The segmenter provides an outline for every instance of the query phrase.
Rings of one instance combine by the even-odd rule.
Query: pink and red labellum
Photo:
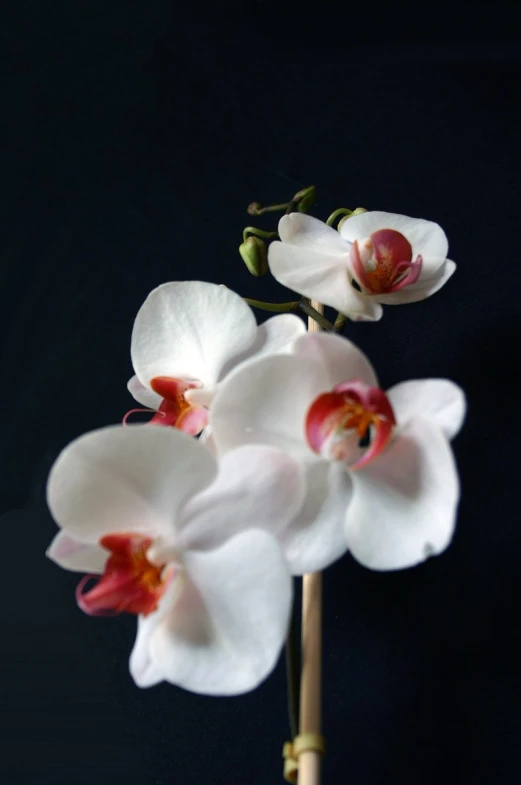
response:
[[[420,275],[423,261],[420,255],[413,261],[412,247],[404,235],[394,229],[381,229],[371,234],[369,238],[359,241],[355,240],[350,250],[349,263],[352,273],[361,287],[369,294],[387,294],[396,292],[417,281]]]
[[[200,387],[198,383],[170,377],[157,376],[153,378],[150,383],[151,389],[162,398],[161,403],[151,420],[150,424],[173,427],[195,437],[206,427],[208,420],[208,410],[203,406],[189,403],[184,396],[187,390]],[[145,411],[147,410],[132,409],[123,420],[124,424],[129,415],[137,411]]]
[[[76,597],[79,607],[88,615],[113,615],[123,612],[146,615],[155,611],[169,581],[173,576],[173,570],[165,571],[165,565],[156,565],[147,558],[147,552],[153,542],[151,538],[136,534],[118,533],[105,536],[100,539],[100,545],[110,552],[102,575],[86,575],[76,588]],[[84,591],[88,582],[97,579],[96,585],[88,591]]]
[[[308,410],[305,427],[307,441],[312,450],[326,458],[347,463],[351,469],[358,469],[366,465],[380,455],[390,440],[396,420],[388,398],[380,388],[371,386],[358,379],[353,379],[335,386],[332,390],[317,397]]]

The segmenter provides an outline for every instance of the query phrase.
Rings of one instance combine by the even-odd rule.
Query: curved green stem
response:
[[[249,235],[253,235],[262,239],[268,240],[273,240],[278,238],[278,233],[262,230],[252,226],[246,226],[243,231],[243,241],[245,242]]]
[[[309,186],[295,193],[289,202],[264,206],[259,202],[253,202],[248,205],[247,211],[249,215],[259,216],[267,213],[285,211],[287,215],[297,209],[301,212],[306,212],[313,204],[316,198],[316,191],[315,186]]]
[[[347,215],[347,216],[351,215],[353,211],[346,208],[339,208],[333,212],[329,217],[326,222],[327,226],[332,226],[337,218],[342,215]]]
[[[299,307],[299,302],[295,301],[280,303],[271,303],[253,299],[247,297],[243,297],[243,300],[251,306],[263,310],[278,313],[296,312]]]
[[[258,202],[251,202],[247,209],[248,214],[256,216],[262,215],[266,213],[277,212],[286,210],[286,209],[291,202],[289,202],[265,206]]]

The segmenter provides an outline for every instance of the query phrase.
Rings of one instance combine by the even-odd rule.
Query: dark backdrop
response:
[[[518,40],[399,35],[371,10],[317,8],[315,17],[298,4],[252,3],[169,4],[165,1],[20,2],[3,4],[0,33],[3,56],[1,176],[1,450],[2,694],[0,776],[1,783],[167,785],[280,783],[280,748],[287,735],[282,666],[253,694],[231,699],[200,698],[165,684],[142,692],[131,681],[126,664],[134,636],[135,619],[102,620],[83,616],[73,601],[76,579],[43,557],[55,529],[44,504],[45,475],[61,447],[84,431],[118,421],[131,404],[125,385],[130,374],[129,341],[133,318],[149,290],[165,280],[197,278],[226,283],[245,295],[277,299],[281,289],[267,279],[252,280],[235,252],[250,200],[279,201],[312,182],[319,188],[318,214],[324,218],[338,205],[393,211],[436,220],[445,228],[459,270],[448,286],[424,304],[386,310],[383,325],[349,325],[350,334],[374,360],[385,386],[410,377],[448,376],[468,391],[469,418],[455,445],[464,487],[458,529],[450,550],[419,568],[392,574],[372,574],[347,557],[325,573],[324,726],[329,752],[324,764],[324,783],[407,785],[461,782],[513,784],[519,782],[519,651],[515,649],[520,577],[518,364],[520,341],[519,155],[518,94],[521,73]]]

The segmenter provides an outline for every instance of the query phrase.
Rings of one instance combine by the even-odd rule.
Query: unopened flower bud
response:
[[[268,265],[267,244],[261,239],[254,236],[249,236],[239,247],[239,252],[249,271],[253,275],[257,277],[265,275],[268,271]]]
[[[316,190],[315,186],[311,186],[297,193],[294,198],[298,197],[297,207],[297,211],[305,213],[312,207],[316,200]]]
[[[257,202],[253,202],[248,205],[248,206],[247,210],[248,214],[252,215],[257,216],[262,214],[263,210],[261,203]]]

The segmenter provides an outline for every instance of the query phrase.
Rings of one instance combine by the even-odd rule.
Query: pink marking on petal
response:
[[[63,558],[76,553],[77,551],[89,548],[90,546],[64,534],[62,529],[62,536],[56,542],[58,544],[53,546],[53,555],[58,558]]]

